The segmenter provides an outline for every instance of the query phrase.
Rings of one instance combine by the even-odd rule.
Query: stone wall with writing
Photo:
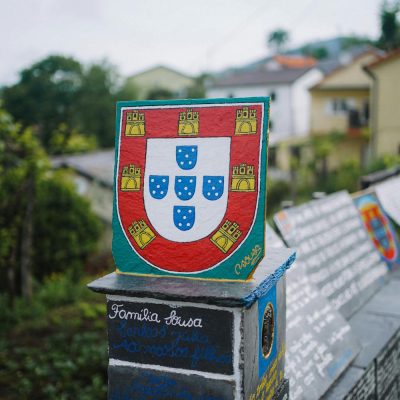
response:
[[[286,347],[286,374],[290,382],[290,399],[295,400],[318,400],[323,395],[354,358],[359,350],[359,346],[353,334],[349,325],[344,319],[319,292],[317,288],[310,283],[305,271],[296,265],[286,273],[287,302],[286,315],[287,320]],[[284,246],[283,242],[270,226],[266,228],[267,248]]]
[[[343,191],[328,196],[322,199],[309,202],[305,204],[282,211],[275,215],[274,220],[288,245],[297,249],[297,256],[296,269],[305,270],[311,283],[316,285],[319,290],[344,317],[348,318],[364,304],[385,282],[387,271],[386,265],[382,261],[377,251],[371,243],[365,230],[358,212],[349,194]]]
[[[316,400],[320,398],[357,355],[359,346],[348,324],[345,320],[318,291],[314,285],[310,284],[308,277],[301,269],[294,268],[288,272],[287,281],[287,339],[286,362],[286,374],[290,381],[292,400]]]

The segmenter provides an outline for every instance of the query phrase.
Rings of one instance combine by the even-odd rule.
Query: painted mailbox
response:
[[[269,98],[250,98],[245,99],[193,100],[126,102],[117,103],[117,120],[114,209],[113,214],[113,253],[118,272],[143,275],[175,275],[196,278],[242,280],[248,279],[264,255],[264,230],[266,206],[266,175],[267,133],[269,110]],[[237,265],[242,267],[239,274]]]

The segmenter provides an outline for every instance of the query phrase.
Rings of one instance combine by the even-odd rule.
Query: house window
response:
[[[276,94],[273,90],[270,94],[270,96],[271,102],[276,101]]]
[[[332,102],[332,109],[334,114],[339,114],[347,111],[348,109],[347,103],[345,99],[333,99]]]
[[[356,104],[355,100],[350,98],[333,98],[328,101],[327,108],[328,114],[335,115],[345,115],[347,114],[349,110],[354,109]]]
[[[276,167],[277,165],[277,152],[275,147],[270,147],[268,150],[268,166],[271,167]]]
[[[290,152],[292,157],[298,160],[300,160],[301,156],[301,151],[299,146],[293,146],[291,147],[290,148]]]

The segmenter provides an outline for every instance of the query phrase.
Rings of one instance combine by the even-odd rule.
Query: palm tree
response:
[[[398,0],[391,4],[384,0],[381,10],[380,14],[381,36],[378,43],[383,49],[388,50],[393,50],[400,47],[400,25],[397,18],[400,11],[400,1]]]
[[[268,39],[267,42],[269,47],[273,49],[276,54],[277,54],[281,53],[283,49],[289,40],[289,34],[286,30],[282,29],[278,29],[273,31],[268,35]]]

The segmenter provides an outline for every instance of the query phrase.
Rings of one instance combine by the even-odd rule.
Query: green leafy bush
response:
[[[0,385],[1,389],[0,400],[68,399],[98,399],[106,397],[107,381],[107,343],[105,323],[105,305],[103,297],[90,292],[83,281],[76,284],[69,275],[53,274],[37,287],[32,301],[28,302],[19,298],[11,309],[4,295],[0,295],[0,366]]]
[[[71,271],[74,277],[79,277],[83,269],[83,263],[96,248],[101,229],[101,223],[91,210],[88,201],[77,194],[73,185],[60,173],[54,173],[50,176],[38,182],[37,208],[34,221],[34,273],[38,280],[54,272],[60,272]]]

